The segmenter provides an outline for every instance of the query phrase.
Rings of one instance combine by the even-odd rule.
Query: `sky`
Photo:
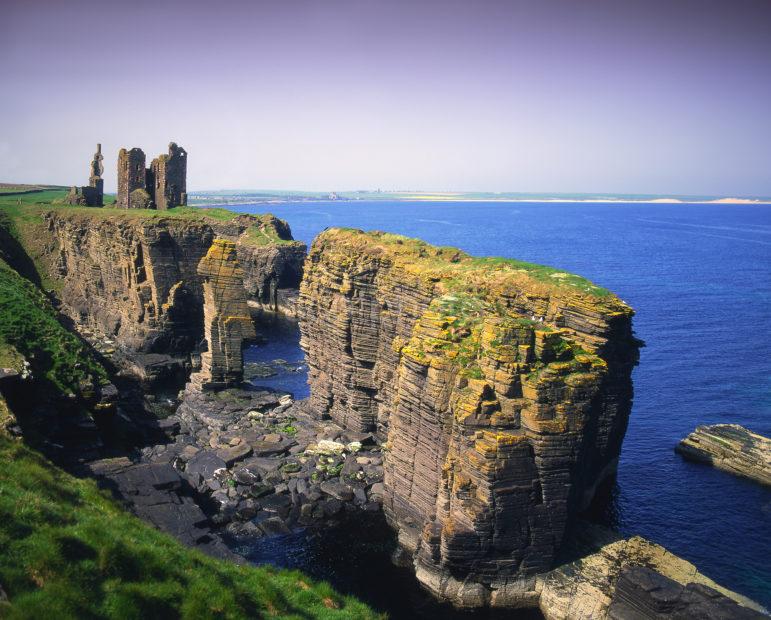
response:
[[[579,192],[771,196],[771,0],[751,0],[207,0],[2,0],[0,7],[0,182],[85,184],[96,142],[103,143],[106,190],[115,190],[118,148],[142,147],[150,161],[174,140],[189,152],[188,190],[262,188],[333,191],[362,189],[448,191]]]

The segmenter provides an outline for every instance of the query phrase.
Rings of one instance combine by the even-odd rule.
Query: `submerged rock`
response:
[[[752,432],[742,426],[734,424],[701,425],[675,447],[675,451],[689,460],[710,464],[719,469],[754,480],[762,484],[771,485],[771,439]]]

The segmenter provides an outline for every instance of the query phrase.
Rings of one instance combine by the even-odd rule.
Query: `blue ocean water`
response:
[[[615,292],[636,310],[635,332],[647,343],[634,374],[635,402],[622,453],[613,507],[618,528],[626,535],[639,534],[693,562],[705,574],[771,608],[771,490],[705,466],[685,462],[672,452],[675,444],[699,424],[725,422],[741,424],[761,434],[771,435],[771,206],[754,205],[703,205],[673,204],[360,202],[347,202],[238,205],[237,210],[256,213],[269,211],[289,222],[295,238],[309,243],[325,227],[343,226],[390,231],[424,239],[432,243],[457,246],[472,254],[510,257],[549,265],[582,275]]]

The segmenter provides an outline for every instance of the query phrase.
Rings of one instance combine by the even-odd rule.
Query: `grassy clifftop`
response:
[[[379,617],[361,602],[337,594],[328,584],[314,582],[299,572],[260,567],[237,566],[228,562],[215,560],[187,548],[125,512],[91,481],[74,478],[50,464],[36,453],[0,434],[0,584],[11,602],[0,602],[0,618],[196,618],[326,618],[359,619]]]
[[[536,294],[553,294],[579,297],[597,305],[623,312],[632,312],[629,308],[609,291],[580,276],[549,267],[511,259],[492,257],[474,257],[454,247],[433,246],[419,239],[377,231],[366,232],[349,228],[332,228],[320,234],[314,242],[314,246],[322,247],[329,244],[333,251],[345,250],[352,256],[382,256],[403,267],[411,273],[439,282],[449,291],[481,289],[493,290],[498,286],[523,285]]]
[[[279,245],[303,245],[292,239],[289,227],[285,222],[270,214],[247,215],[220,208],[179,207],[165,211],[142,209],[119,209],[109,205],[102,208],[80,207],[60,204],[68,192],[61,190],[47,190],[24,194],[4,195],[0,192],[0,236],[4,232],[13,240],[22,246],[31,259],[41,285],[47,289],[56,289],[56,283],[48,275],[48,269],[41,258],[45,252],[45,244],[49,236],[44,218],[45,213],[54,212],[74,218],[82,218],[84,222],[108,219],[129,222],[155,222],[202,223],[221,228],[233,224],[230,234],[238,235],[240,229],[239,243],[256,246]]]

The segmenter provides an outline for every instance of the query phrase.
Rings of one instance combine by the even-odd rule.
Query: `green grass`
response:
[[[78,394],[80,382],[90,380],[97,384],[107,380],[107,373],[82,342],[59,322],[57,313],[51,305],[48,299],[37,287],[10,268],[4,261],[0,260],[0,359],[12,359],[21,355],[31,363],[33,376],[44,381],[57,392]]]
[[[259,618],[319,618],[362,619],[379,617],[363,603],[335,592],[329,584],[314,582],[300,572],[238,565],[209,558],[184,546],[125,512],[90,480],[75,479],[23,445],[0,435],[0,583],[11,601],[0,605],[0,617],[11,619],[70,618],[158,619]]]

